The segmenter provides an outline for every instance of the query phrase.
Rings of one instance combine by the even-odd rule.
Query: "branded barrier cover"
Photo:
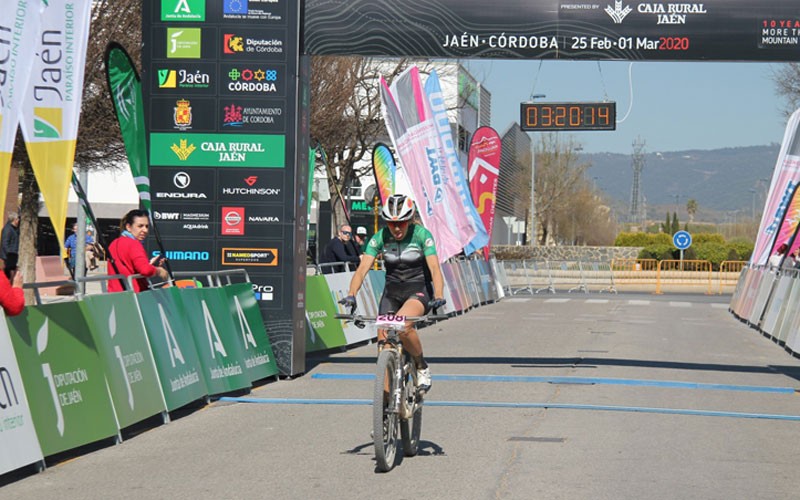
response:
[[[191,329],[210,395],[229,392],[250,387],[250,377],[244,362],[244,351],[242,343],[237,337],[235,328],[228,307],[225,292],[219,288],[205,288],[201,289],[181,289],[180,297],[183,302],[187,320]]]
[[[206,396],[208,391],[190,326],[185,319],[186,314],[177,288],[167,288],[143,292],[136,295],[142,313],[142,317],[155,361],[168,410],[173,410]]]
[[[233,319],[234,331],[241,340],[244,351],[244,362],[251,380],[254,381],[277,375],[278,371],[271,345],[264,326],[264,322],[251,283],[240,283],[227,285],[222,288],[227,296],[230,314]]]
[[[0,475],[43,459],[42,451],[37,438],[25,389],[14,352],[4,314],[0,310]]]
[[[352,271],[324,275],[330,291],[331,296],[338,313],[345,314],[350,312],[337,302],[346,296],[353,273]],[[356,296],[358,307],[356,313],[367,316],[377,316],[377,302],[370,278],[364,280],[364,283]],[[373,323],[367,324],[365,328],[358,328],[351,322],[347,323],[341,321],[346,341],[348,345],[375,338],[378,335]]]
[[[342,322],[334,318],[338,312],[324,275],[308,276],[306,283],[306,312],[308,320],[308,336],[306,344],[307,353],[339,347],[346,345],[346,341],[342,327]]]
[[[8,319],[12,341],[25,388],[29,398],[31,413],[43,454],[47,456],[116,435],[118,430],[102,367],[90,329],[78,301],[26,307],[20,315]]]
[[[123,428],[167,410],[151,352],[133,291],[127,292],[87,296],[80,303],[84,309],[91,328],[92,335],[100,353],[119,426]]]

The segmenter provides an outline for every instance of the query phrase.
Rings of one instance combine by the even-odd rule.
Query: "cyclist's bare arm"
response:
[[[347,295],[355,296],[362,285],[365,278],[368,272],[372,267],[375,260],[375,257],[366,254],[362,254],[361,261],[352,278]]]
[[[437,255],[428,255],[426,258],[426,262],[431,273],[431,276],[434,294],[434,298],[443,298],[443,277]]]

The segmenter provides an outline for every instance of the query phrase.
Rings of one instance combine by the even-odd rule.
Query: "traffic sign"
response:
[[[673,243],[676,248],[682,250],[688,249],[692,243],[692,239],[690,234],[686,231],[677,231],[673,236]]]

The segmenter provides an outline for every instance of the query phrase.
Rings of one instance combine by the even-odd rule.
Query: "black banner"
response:
[[[306,0],[304,53],[316,55],[333,54],[467,58],[538,58],[561,59],[800,61],[800,11],[796,0],[709,0],[701,2],[680,2],[616,0],[541,0],[534,1],[482,0]]]

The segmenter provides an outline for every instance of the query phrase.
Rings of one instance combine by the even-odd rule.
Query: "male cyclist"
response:
[[[389,197],[382,208],[381,216],[386,222],[387,227],[380,230],[369,240],[360,263],[351,281],[348,296],[339,302],[354,309],[356,305],[355,296],[378,254],[383,253],[384,265],[386,272],[386,284],[379,306],[379,314],[394,314],[411,317],[424,315],[429,311],[443,306],[446,302],[443,298],[443,278],[436,251],[434,240],[430,232],[422,226],[411,222],[415,213],[414,202],[405,195],[397,194]],[[413,358],[417,369],[417,386],[424,391],[429,391],[431,384],[431,374],[423,355],[422,346],[413,321],[407,321],[405,331],[401,336],[405,348]],[[378,331],[379,349],[385,341],[385,331]],[[431,298],[429,284],[433,287]]]

